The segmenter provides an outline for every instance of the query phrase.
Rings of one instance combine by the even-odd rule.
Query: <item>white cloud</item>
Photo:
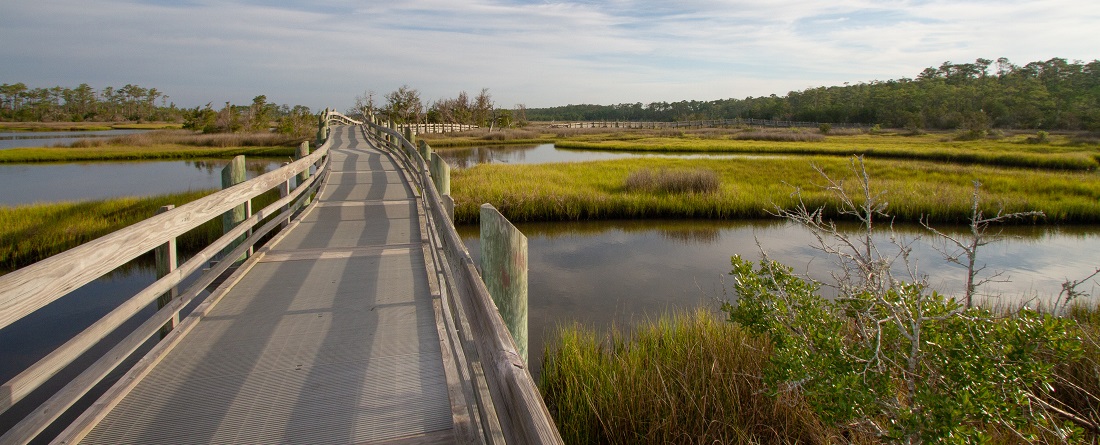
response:
[[[750,2],[741,0],[664,2],[644,0],[585,1],[425,0],[386,3],[281,1],[276,5],[239,1],[200,1],[181,3],[128,0],[63,0],[46,2],[0,1],[0,58],[8,62],[0,70],[0,82],[25,82],[35,86],[74,85],[85,81],[98,87],[136,83],[164,90],[183,106],[230,100],[242,103],[261,93],[278,102],[345,108],[366,88],[383,94],[405,84],[420,89],[424,98],[433,99],[488,87],[502,107],[520,103],[536,106],[758,96],[821,85],[915,76],[926,66],[1005,56],[1018,63],[1060,57],[1095,60],[1093,29],[1100,20],[1100,4],[1066,0],[1043,2],[939,1],[812,1]]]

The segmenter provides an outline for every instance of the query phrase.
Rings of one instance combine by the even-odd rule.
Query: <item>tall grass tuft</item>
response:
[[[733,135],[732,134],[731,139],[738,140],[767,141],[772,142],[820,142],[826,139],[823,134],[794,131],[744,131]]]
[[[0,207],[0,271],[19,268],[64,251],[150,217],[162,206],[170,204],[178,206],[209,194],[212,191],[194,191],[143,198],[124,198],[94,201],[50,203],[11,207]],[[200,245],[213,233],[215,238],[221,234],[220,219],[216,219],[214,225],[205,226],[188,233],[180,239],[180,247]]]
[[[699,168],[688,170],[673,170],[661,169],[654,171],[650,169],[637,170],[629,174],[625,180],[624,187],[627,191],[651,193],[671,193],[675,194],[690,193],[709,193],[718,191],[720,187],[720,181],[717,173],[712,170]]]
[[[203,134],[185,130],[162,130],[133,134],[110,138],[92,138],[79,140],[69,145],[72,148],[86,148],[110,146],[121,146],[142,147],[165,144],[175,144],[200,147],[261,147],[294,146],[300,143],[301,139],[271,132]]]
[[[1098,426],[1097,431],[1092,431],[1094,440],[1100,439],[1100,300],[1092,304],[1078,304],[1071,307],[1067,315],[1077,322],[1084,354],[1078,359],[1056,364],[1055,371],[1056,380],[1054,393],[1060,408],[1067,408]]]
[[[666,443],[829,443],[837,435],[824,427],[800,400],[777,400],[769,395],[761,376],[769,360],[770,346],[765,339],[749,335],[734,324],[722,322],[711,312],[701,309],[693,313],[682,314],[639,325],[629,334],[613,329],[605,342],[592,330],[576,325],[560,329],[558,346],[545,350],[539,387],[566,443],[627,443],[631,444]]]

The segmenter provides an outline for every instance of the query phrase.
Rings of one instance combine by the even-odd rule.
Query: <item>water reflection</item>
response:
[[[461,169],[468,168],[481,164],[503,163],[508,164],[534,164],[564,162],[576,162],[635,158],[643,157],[688,158],[711,158],[718,159],[776,157],[768,156],[733,154],[677,153],[584,150],[559,148],[552,144],[540,144],[538,145],[503,145],[473,147],[453,149],[449,148],[439,152],[452,168]]]
[[[735,254],[754,261],[761,259],[760,250],[816,280],[830,281],[833,260],[812,246],[816,239],[810,232],[780,220],[756,221],[644,221],[579,222],[519,224],[519,228],[529,239],[529,324],[533,372],[542,368],[538,361],[546,340],[558,325],[579,322],[593,327],[624,326],[674,310],[704,306],[717,307],[718,302],[729,298],[730,257]],[[1064,279],[1084,277],[1100,264],[1093,252],[1100,248],[1100,227],[1019,227],[1005,230],[1012,238],[987,246],[979,253],[988,271],[1005,271],[1010,283],[990,283],[981,290],[1007,304],[1034,297],[1047,298],[1057,294]],[[927,232],[916,226],[901,226],[896,229],[902,237],[913,241],[913,264],[935,289],[950,294],[961,293],[966,271],[945,262]],[[478,227],[464,226],[459,229],[473,257],[479,255]],[[890,241],[882,234],[875,241],[885,247]]]
[[[130,196],[147,196],[180,192],[221,188],[220,171],[228,161],[223,159],[200,160],[144,162],[96,162],[74,163],[12,164],[0,165],[0,178],[4,179],[5,193],[0,196],[0,205],[10,206],[40,202],[72,201],[102,199]],[[246,163],[246,176],[250,179],[282,166],[283,161],[268,159],[248,159]]]
[[[40,147],[67,146],[81,139],[93,138],[116,137],[130,134],[143,133],[152,130],[104,130],[102,131],[61,131],[39,132],[0,132],[0,150],[5,149],[25,147]]]

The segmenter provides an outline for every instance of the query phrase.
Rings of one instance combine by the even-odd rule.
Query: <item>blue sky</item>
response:
[[[607,1],[493,0],[312,1],[204,0],[0,0],[0,83],[24,82],[32,87],[91,85],[97,89],[131,83],[167,92],[169,100],[186,107],[229,101],[242,104],[263,93],[271,102],[347,109],[357,96],[371,89],[380,96],[405,84],[419,90],[425,102],[488,88],[498,107],[539,107],[586,103],[602,104],[734,98],[779,94],[812,87],[916,76],[922,69],[949,61],[958,63],[1006,57],[1018,65],[1057,57],[1089,61],[1100,57],[1100,2],[1085,0],[1022,1],[991,0],[868,1],[864,0],[698,1],[611,0]]]

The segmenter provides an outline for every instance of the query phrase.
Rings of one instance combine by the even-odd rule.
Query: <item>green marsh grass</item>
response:
[[[177,206],[206,196],[215,190],[201,190],[141,198],[135,197],[90,201],[35,204],[12,207],[0,207],[0,273],[23,267],[141,221],[155,215],[162,206],[171,204]],[[222,235],[221,218],[215,218],[178,237],[177,243],[180,253],[197,252]],[[253,209],[260,209],[278,200],[278,190],[272,190],[253,199]]]
[[[105,235],[154,215],[160,207],[170,204],[177,206],[208,195],[212,191],[194,191],[143,198],[124,198],[92,201],[37,204],[12,207],[0,207],[0,270],[14,270]],[[216,228],[211,226],[183,237],[180,241],[181,247],[196,244],[216,232],[220,237],[220,219]]]
[[[108,138],[85,139],[63,147],[34,147],[0,150],[0,163],[62,162],[108,160],[153,160],[207,158],[226,158],[239,155],[284,158],[293,156],[301,140],[271,133],[241,134],[201,134],[184,130],[166,130]]]
[[[653,152],[686,152],[839,156],[862,155],[869,158],[923,160],[947,163],[1061,170],[1090,171],[1100,167],[1100,148],[1092,145],[1075,143],[1067,137],[1052,137],[1048,143],[1035,144],[1027,143],[1027,136],[1020,135],[997,140],[984,139],[971,141],[946,141],[937,135],[902,136],[890,134],[879,135],[867,134],[825,136],[805,132],[825,139],[821,141],[805,141],[793,140],[782,142],[782,138],[794,138],[798,136],[778,136],[772,140],[742,140],[736,135],[769,134],[765,132],[740,132],[726,139],[710,137],[647,137],[615,138],[612,134],[554,141],[559,148]]]
[[[714,171],[707,169],[681,170],[669,170],[663,169],[657,170],[643,169],[629,173],[624,184],[625,191],[633,192],[664,193],[682,194],[687,193],[709,193],[719,190],[720,184],[718,176]]]
[[[639,324],[628,333],[612,328],[606,338],[580,325],[562,327],[554,344],[545,351],[539,386],[548,407],[566,443],[662,444],[667,443],[828,443],[837,436],[823,426],[808,408],[798,400],[777,400],[769,396],[762,377],[770,356],[770,346],[765,339],[745,333],[736,325],[722,321],[713,313],[703,309]]]
[[[798,157],[710,159],[647,158],[571,163],[524,165],[487,164],[452,172],[452,189],[457,223],[476,222],[480,204],[491,203],[514,222],[650,218],[690,218],[735,219],[770,218],[775,205],[790,209],[795,204],[792,183],[801,186],[808,206],[819,207],[832,198],[814,185],[821,180],[810,164],[819,166],[832,177],[849,177],[849,159],[836,157],[802,156]],[[1005,211],[1043,210],[1047,215],[1045,223],[1100,223],[1100,175],[1084,172],[1063,172],[960,165],[918,161],[869,159],[865,162],[877,189],[886,191],[892,214],[900,222],[917,222],[923,216],[940,223],[965,223],[970,214],[969,199],[974,180],[982,181],[983,204],[993,213],[1003,204]],[[719,177],[720,187],[712,193],[667,194],[628,190],[624,185],[631,172],[646,170],[711,170]]]

